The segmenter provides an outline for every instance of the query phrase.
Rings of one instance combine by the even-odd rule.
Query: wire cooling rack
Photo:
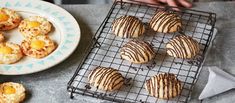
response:
[[[213,36],[213,31],[216,19],[216,15],[212,13],[180,8],[182,11],[174,11],[172,7],[147,5],[142,3],[131,3],[119,1],[115,1],[109,12],[107,16],[97,31],[93,39],[88,48],[85,52],[84,58],[71,79],[68,84],[68,91],[71,92],[71,98],[75,97],[74,93],[93,97],[107,100],[115,102],[131,102],[129,103],[138,102],[146,103],[159,102],[186,102],[189,100],[193,87],[196,82],[201,69],[202,64],[204,60],[205,55]],[[115,36],[112,32],[111,27],[113,20],[124,15],[131,15],[136,17],[140,19],[146,26],[147,30],[144,36],[137,38],[146,41],[152,44],[155,50],[156,54],[155,59],[146,64],[134,64],[120,58],[119,49],[130,39],[126,39]],[[168,56],[166,52],[165,46],[167,42],[180,33],[157,33],[148,28],[148,23],[156,11],[163,11],[172,12],[177,14],[181,17],[183,26],[181,33],[183,33],[192,37],[200,43],[200,48],[201,52],[196,58],[192,59],[180,59]],[[167,100],[158,99],[149,95],[146,91],[144,87],[144,83],[152,76],[156,75],[159,73],[164,73],[166,72],[175,74],[182,83],[183,89],[181,94],[175,98]],[[91,71],[97,67],[97,66],[112,67],[119,70],[119,71],[125,78],[125,85],[120,90],[113,92],[101,91],[96,88],[89,85],[88,80],[88,76]]]

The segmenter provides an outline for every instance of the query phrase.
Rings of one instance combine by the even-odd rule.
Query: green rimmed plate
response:
[[[72,15],[65,10],[60,7],[50,3],[38,0],[0,0],[0,7],[3,7],[12,9],[16,11],[24,18],[26,18],[30,16],[41,16],[47,18],[53,25],[53,29],[50,33],[49,35],[58,45],[58,46],[55,51],[46,57],[42,59],[36,59],[29,57],[25,57],[17,63],[8,65],[4,64],[0,64],[0,74],[5,75],[17,75],[28,74],[38,72],[49,68],[61,62],[71,55],[72,53],[76,48],[80,40],[80,28],[77,22]],[[5,35],[8,41],[19,44],[21,43],[23,39],[22,35],[18,32],[18,28],[16,28],[16,29],[5,32]]]

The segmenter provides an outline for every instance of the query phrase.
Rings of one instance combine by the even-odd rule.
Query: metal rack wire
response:
[[[174,11],[172,7],[151,5],[140,3],[132,3],[119,1],[115,1],[109,12],[107,16],[97,31],[93,38],[93,40],[90,44],[88,49],[85,52],[84,58],[71,79],[68,84],[68,91],[71,92],[71,98],[74,98],[74,93],[93,97],[107,100],[117,102],[148,102],[186,102],[189,100],[193,87],[196,82],[201,69],[202,64],[204,60],[205,55],[213,36],[213,31],[216,19],[216,15],[213,13],[205,12],[194,10],[180,8],[182,11]],[[180,33],[157,33],[148,28],[144,36],[137,38],[146,41],[152,44],[154,49],[155,49],[156,55],[154,60],[146,64],[134,64],[120,58],[119,50],[129,39],[120,38],[114,35],[111,30],[111,26],[114,19],[124,15],[131,15],[137,17],[148,26],[149,21],[156,11],[164,11],[177,13],[181,17],[183,26],[183,31],[180,32],[190,36],[191,36],[200,43],[200,47],[201,51],[199,55],[195,58],[190,60],[186,59],[180,59],[168,56],[166,52],[165,47],[166,43]],[[182,83],[183,89],[181,94],[177,97],[172,99],[166,100],[159,99],[148,95],[148,94],[143,86],[146,80],[150,78],[150,77],[159,73],[163,73],[165,72],[170,73],[174,73],[177,77]],[[113,92],[101,91],[96,88],[89,85],[88,82],[88,75],[96,66],[112,67],[118,69],[126,79],[124,87],[117,91]]]

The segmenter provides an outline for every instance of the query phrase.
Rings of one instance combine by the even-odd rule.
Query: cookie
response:
[[[44,35],[48,34],[51,30],[51,26],[52,26],[51,24],[46,18],[38,16],[32,16],[28,18],[23,20],[22,21],[19,26],[19,30],[25,38],[31,38],[38,35]]]
[[[152,18],[149,23],[150,26],[154,31],[164,33],[170,33],[178,31],[180,31],[182,27],[182,25],[180,17],[173,13],[171,13],[160,11],[161,12],[157,12]]]
[[[23,54],[21,50],[21,47],[17,44],[12,43],[8,42],[4,43],[0,43],[0,64],[10,64],[15,63],[20,60],[23,56]]]
[[[145,32],[145,28],[141,21],[137,18],[133,16],[121,16],[121,17],[116,19],[112,24],[112,30],[114,34],[120,37],[127,38],[132,38],[141,36]]]
[[[6,82],[8,83],[4,83],[0,85],[0,103],[18,103],[22,102],[25,98],[25,89],[22,84],[15,83],[11,82]]]
[[[174,74],[168,73],[161,73],[163,74],[159,74],[152,77],[148,80],[147,80],[145,84],[145,88],[149,94],[149,95],[159,98],[164,99],[168,99],[176,97],[176,96],[180,95],[180,94],[182,90],[181,81],[178,80]]]
[[[145,63],[149,61],[154,58],[155,54],[153,49],[151,45],[148,43],[144,41],[138,40],[132,40],[128,42],[124,45],[123,46],[120,51],[120,54],[121,58],[129,61],[133,63]]]
[[[191,37],[189,37],[191,36],[182,35],[175,37],[175,38],[167,43],[166,46],[167,51],[168,55],[178,58],[188,59],[191,58],[195,57],[200,51],[199,43]]]
[[[5,38],[2,32],[0,32],[0,43],[4,42]]]
[[[20,24],[21,20],[22,20],[20,15],[13,10],[6,8],[0,8],[0,30],[4,31],[6,30],[10,30],[15,28]]]
[[[104,90],[107,91],[112,91],[120,89],[124,83],[124,78],[121,74],[121,73],[118,72],[118,70],[108,67],[98,67],[91,71],[91,72],[88,77],[88,78],[90,85],[91,85],[97,88],[98,89]]]
[[[45,57],[51,53],[56,49],[56,45],[54,41],[49,38],[48,36],[44,35],[38,35],[40,36],[36,36],[30,39],[27,39],[23,40],[21,44],[23,52],[25,55],[35,58],[41,58]]]

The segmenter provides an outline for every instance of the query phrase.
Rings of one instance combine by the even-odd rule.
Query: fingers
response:
[[[158,1],[163,3],[167,3],[167,0],[158,0]]]
[[[167,4],[170,6],[177,7],[178,6],[175,0],[167,0]]]
[[[137,3],[140,2],[152,4],[158,4],[160,3],[155,0],[123,0],[121,1],[134,3],[136,4],[140,4],[141,3]],[[117,0],[120,1],[122,0]]]
[[[176,7],[181,6],[188,8],[192,7],[192,4],[186,0],[167,0],[167,4],[170,6]],[[180,9],[176,8],[173,8],[173,9],[178,11]],[[177,2],[176,3],[176,1],[177,1]]]
[[[136,0],[134,1],[146,2],[144,3],[155,4],[159,4],[158,0]]]
[[[192,7],[192,3],[191,3],[187,0],[134,0],[137,1],[144,2],[150,4],[156,4],[165,3],[169,5],[170,6],[177,7],[182,6],[188,8]],[[172,8],[175,10],[180,10],[177,8]],[[129,1],[130,3],[130,0],[122,0],[125,1]]]
[[[170,6],[174,7],[178,7],[177,2],[174,0],[167,0],[167,4]],[[178,11],[180,9],[176,8],[173,8],[173,9]]]
[[[178,0],[179,4],[181,4],[183,7],[190,8],[192,7],[192,4],[187,0]]]

